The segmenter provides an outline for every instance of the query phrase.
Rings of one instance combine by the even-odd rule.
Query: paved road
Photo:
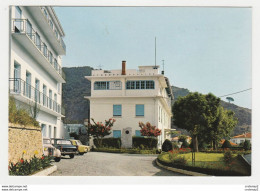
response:
[[[49,176],[184,176],[184,175],[166,170],[156,166],[155,162],[156,156],[150,155],[121,154],[95,152],[90,152],[83,155],[76,155],[72,160],[67,156],[63,158],[60,162],[54,163],[58,168],[58,170]]]

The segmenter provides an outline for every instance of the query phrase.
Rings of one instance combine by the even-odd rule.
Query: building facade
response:
[[[63,132],[61,118],[63,116],[61,111],[62,95],[62,83],[65,83],[65,77],[62,72],[62,55],[65,55],[66,51],[66,47],[63,41],[65,35],[61,25],[52,7],[22,6],[10,6],[10,47],[9,80],[9,88],[10,96],[15,97],[17,108],[24,108],[30,111],[34,111],[33,115],[36,115],[36,119],[40,124],[42,128],[42,133],[44,137],[62,137]]]
[[[90,118],[93,118],[97,122],[103,122],[110,118],[115,118],[116,121],[112,129],[112,133],[108,137],[121,137],[123,147],[131,147],[131,143],[124,145],[124,140],[126,139],[131,140],[132,136],[141,136],[139,122],[143,122],[144,123],[149,122],[159,128],[162,132],[161,136],[158,137],[158,147],[160,147],[165,139],[170,137],[167,132],[171,131],[171,119],[172,115],[171,108],[171,100],[174,99],[169,81],[159,70],[159,66],[139,66],[139,70],[126,70],[126,62],[122,61],[122,70],[113,70],[109,71],[103,70],[93,70],[91,76],[86,76],[85,78],[91,81],[91,96],[85,97],[90,100]]]
[[[246,139],[247,140],[250,141],[251,144],[251,133],[249,132],[250,133],[246,133],[232,137],[230,140],[231,141],[234,143],[239,144],[237,145],[244,143]]]

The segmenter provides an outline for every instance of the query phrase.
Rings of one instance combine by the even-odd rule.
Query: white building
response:
[[[10,9],[10,47],[9,80],[9,85],[10,95],[14,96],[18,107],[22,107],[28,109],[34,107],[36,102],[39,110],[36,120],[40,122],[42,129],[43,136],[48,137],[61,137],[63,133],[61,118],[63,115],[61,114],[62,90],[62,83],[65,83],[65,79],[61,67],[62,60],[60,55],[65,55],[66,47],[62,39],[65,35],[61,25],[52,7],[22,6],[12,6]]]
[[[129,136],[128,140],[132,140],[132,136],[141,136],[138,124],[140,122],[144,123],[149,122],[162,130],[162,135],[158,137],[158,145],[160,148],[165,138],[170,138],[166,132],[171,130],[171,119],[172,115],[171,108],[171,101],[173,98],[171,87],[168,79],[161,73],[160,75],[159,66],[139,66],[139,70],[125,69],[126,62],[122,61],[122,70],[113,70],[109,71],[103,70],[93,70],[91,76],[86,76],[85,78],[91,81],[91,96],[85,98],[90,99],[90,118],[93,118],[97,122],[103,122],[110,118],[115,118],[116,121],[112,129],[113,131],[110,137],[122,137],[122,146],[124,146],[123,140],[125,136]],[[124,147],[130,147],[129,143]]]
[[[250,141],[251,144],[251,133],[243,133],[245,134],[238,135],[231,138],[230,141],[234,142],[232,143],[240,144],[244,143],[246,139],[247,140]]]

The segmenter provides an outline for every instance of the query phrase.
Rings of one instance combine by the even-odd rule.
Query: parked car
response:
[[[70,158],[74,158],[74,156],[77,152],[77,150],[76,146],[72,145],[70,141],[65,139],[57,138],[53,138],[52,137],[51,142],[53,146],[61,151],[61,154],[62,156],[69,155]]]
[[[54,158],[55,162],[59,162],[61,159],[61,151],[53,146],[51,143],[51,140],[48,138],[43,138],[43,151],[44,149],[43,154],[46,156],[52,156]]]
[[[90,152],[90,147],[82,144],[80,140],[78,140],[70,139],[70,140],[72,144],[73,145],[77,147],[77,150],[80,155],[84,155],[83,154],[88,152],[89,150]]]

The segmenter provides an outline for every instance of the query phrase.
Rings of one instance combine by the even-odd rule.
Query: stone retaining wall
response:
[[[41,128],[39,127],[26,127],[16,124],[10,124],[9,122],[8,134],[9,132],[9,142],[8,153],[9,161],[14,163],[18,162],[21,157],[28,160],[32,158],[35,154],[36,157],[41,157],[43,153],[42,138]],[[24,154],[22,153],[25,152]]]

